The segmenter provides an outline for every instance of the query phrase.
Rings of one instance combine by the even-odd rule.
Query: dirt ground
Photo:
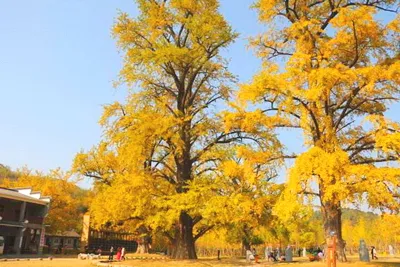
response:
[[[272,266],[315,267],[322,267],[326,266],[326,263],[320,263],[308,262],[302,259],[300,261],[296,261],[292,263],[276,263],[266,262],[262,260],[260,264],[248,264],[242,259],[223,259],[219,261],[215,259],[201,259],[194,261],[187,260],[182,261],[155,259],[136,259],[117,263],[118,262],[113,263],[116,265],[120,265],[136,267],[162,267],[166,266],[177,267],[182,267],[186,266],[191,267],[215,267],[242,266]],[[47,259],[43,259],[42,261],[36,259],[27,261],[26,259],[18,261],[0,261],[0,267],[94,267],[89,260],[67,259],[56,258],[51,261]],[[337,264],[338,267],[359,267],[400,267],[400,258],[394,258],[388,259],[381,259],[378,261],[366,264],[364,263],[356,262],[356,259],[350,259],[351,262],[342,264],[340,263]]]

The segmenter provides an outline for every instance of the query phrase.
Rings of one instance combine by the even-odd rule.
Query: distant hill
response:
[[[354,209],[342,209],[342,221],[350,221],[354,224],[355,224],[362,218],[366,221],[371,221],[377,218],[379,215],[372,212],[368,212]],[[320,211],[314,211],[313,218],[317,220],[318,221],[322,221],[322,215]]]
[[[6,178],[14,180],[18,178],[18,173],[11,170],[11,168],[7,166],[0,163],[0,180]]]
[[[362,217],[365,221],[371,221],[379,217],[379,215],[372,212],[367,212],[354,209],[344,209],[342,212],[342,220],[348,220],[352,222],[353,224],[357,223]]]

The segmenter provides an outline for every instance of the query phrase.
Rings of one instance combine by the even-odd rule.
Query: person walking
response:
[[[125,260],[125,247],[122,247],[121,252],[121,260]]]
[[[372,259],[378,259],[377,254],[376,248],[373,246],[372,245],[371,253]]]
[[[113,246],[111,246],[109,252],[110,252],[109,255],[109,261],[112,261],[113,260],[114,250]]]

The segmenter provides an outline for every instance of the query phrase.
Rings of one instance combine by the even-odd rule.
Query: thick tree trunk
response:
[[[328,202],[323,204],[322,210],[324,226],[325,239],[334,234],[337,236],[337,255],[339,260],[343,262],[347,260],[345,253],[345,243],[342,237],[342,227],[341,216],[342,216],[340,204],[335,204]]]
[[[185,212],[181,212],[179,220],[179,224],[177,228],[175,237],[174,246],[171,257],[175,259],[197,259],[195,247],[195,240],[193,234],[193,219]]]

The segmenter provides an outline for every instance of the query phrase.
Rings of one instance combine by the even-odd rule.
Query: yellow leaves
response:
[[[255,7],[259,9],[259,17],[260,21],[264,22],[268,22],[272,20],[276,15],[277,12],[276,12],[279,6],[283,6],[282,2],[277,0],[258,0],[254,6]]]
[[[388,69],[388,73],[387,78],[391,80],[393,80],[394,83],[398,85],[396,86],[400,85],[400,60],[396,60],[393,64],[390,65]],[[400,55],[396,56],[399,57],[399,56]]]
[[[260,73],[254,76],[254,81],[250,84],[242,84],[238,96],[238,100],[245,104],[246,101],[250,101],[254,102],[258,100],[262,96],[266,93],[266,90],[277,90],[282,87],[284,81],[280,81],[278,77],[277,78],[279,67],[275,64],[268,64],[264,66],[265,72]]]
[[[59,169],[53,170],[48,174],[43,174],[39,172],[33,172],[27,169],[17,171],[18,175],[17,179],[10,180],[6,179],[0,179],[0,186],[5,186],[10,188],[27,187],[31,188],[35,191],[39,191],[42,196],[47,196],[51,197],[51,201],[49,213],[45,220],[45,224],[49,224],[49,228],[45,230],[54,233],[58,231],[65,231],[73,229],[79,231],[81,226],[81,210],[89,204],[91,200],[88,193],[81,189],[72,182],[70,174],[61,172]]]
[[[332,26],[337,27],[339,28],[344,26],[351,27],[352,27],[353,23],[353,22],[358,24],[361,25],[366,25],[374,21],[373,17],[377,10],[373,7],[367,6],[358,6],[360,7],[352,8],[342,8],[338,10],[338,16],[337,16],[333,19],[332,20]]]
[[[313,180],[322,187],[323,193],[323,200],[333,202],[345,199],[348,195],[348,189],[343,182],[344,177],[346,177],[350,163],[348,155],[340,149],[332,153],[327,152],[318,147],[313,147],[306,152],[299,156],[296,160],[294,167],[291,168],[289,178],[289,184],[287,190],[291,190],[289,194],[303,194],[304,192],[309,190]],[[316,190],[311,187],[311,191]]]
[[[373,123],[374,128],[374,132],[376,143],[375,145],[376,149],[381,151],[385,153],[394,153],[396,154],[400,152],[400,124],[396,122],[393,122],[387,119],[383,116],[376,115],[372,115],[367,118],[367,120]]]
[[[387,27],[391,30],[395,32],[400,32],[400,15],[397,15],[394,20],[393,20],[389,23]]]

